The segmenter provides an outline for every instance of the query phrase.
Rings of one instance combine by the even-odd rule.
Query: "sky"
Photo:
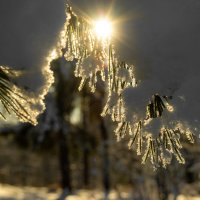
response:
[[[138,76],[144,76],[145,72],[152,71],[155,65],[165,70],[167,65],[172,68],[176,65],[182,65],[186,66],[199,64],[198,53],[200,49],[200,41],[199,37],[200,29],[199,25],[200,11],[199,13],[200,3],[198,0],[175,0],[177,1],[169,0],[151,0],[150,2],[147,0],[104,0],[100,1],[86,0],[71,0],[72,4],[78,10],[93,18],[96,17],[107,10],[110,16],[116,24],[114,26],[116,38],[115,44],[118,49],[118,54],[124,59],[134,64],[138,69]]]
[[[64,0],[16,0],[18,1],[10,0],[1,0],[0,3],[0,66],[7,66],[13,69],[22,71],[21,76],[17,77],[13,80],[21,90],[20,93],[26,99],[28,99],[30,103],[25,103],[20,99],[22,105],[28,112],[31,117],[33,122],[36,123],[36,117],[45,109],[44,98],[48,91],[53,81],[53,76],[50,70],[48,55],[57,43],[59,35],[65,21],[65,17]]]
[[[16,69],[24,70],[26,72],[26,76],[23,79],[22,84],[27,87],[32,91],[38,93],[45,83],[45,78],[41,72],[45,63],[45,59],[52,48],[55,44],[61,29],[65,20],[64,0],[16,0],[18,1],[10,0],[0,0],[0,65],[7,65]]]
[[[146,98],[156,92],[163,94],[171,94],[175,97],[174,104],[178,107],[180,111],[175,112],[178,117],[184,120],[199,120],[199,116],[200,109],[199,102],[200,96],[198,92],[200,88],[199,74],[200,58],[199,54],[200,50],[200,11],[200,2],[197,0],[150,0],[85,0],[70,0],[71,4],[77,12],[89,17],[94,18],[109,12],[109,17],[114,21],[114,41],[118,54],[122,60],[125,60],[135,65],[135,71],[137,79],[142,81],[142,88],[148,91],[148,95],[143,95],[143,90],[137,95]],[[0,65],[7,65],[16,69],[21,69],[27,72],[21,82],[21,84],[27,87],[32,91],[36,93],[41,93],[41,88],[45,86],[47,78],[42,72],[46,57],[53,46],[55,45],[65,20],[65,15],[64,0],[0,0]]]

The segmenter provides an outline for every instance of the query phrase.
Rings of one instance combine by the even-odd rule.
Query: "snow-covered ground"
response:
[[[35,200],[52,199],[56,199],[57,195],[58,194],[52,193],[48,193],[46,188],[42,188],[24,187],[19,187],[8,185],[0,185],[0,199],[3,200]]]
[[[59,196],[61,191],[53,192],[48,192],[48,189],[46,188],[25,187],[19,187],[8,185],[0,185],[0,200],[54,200],[58,199]],[[66,199],[69,200],[101,200],[105,199],[104,196],[103,192],[96,190],[89,191],[87,190],[79,190],[73,195],[68,196]],[[121,192],[120,194],[116,192],[112,191],[109,196],[109,200],[131,200],[134,198],[131,198],[129,193],[127,192]],[[176,199],[179,200],[199,200],[200,198],[199,196],[186,196],[188,197],[181,195]],[[169,198],[169,200],[173,199],[173,198],[172,194]]]
[[[58,199],[61,193],[61,189],[56,192],[48,192],[48,188],[44,188],[26,187],[19,187],[8,185],[0,185],[0,200],[54,200]],[[104,195],[103,192],[95,190],[89,190],[91,191],[85,190],[80,190],[71,195],[70,195],[65,199],[70,200],[97,200],[104,199]],[[109,200],[125,199],[129,200],[129,196],[128,192],[120,193],[120,198],[119,195],[115,192],[111,192],[109,196]]]

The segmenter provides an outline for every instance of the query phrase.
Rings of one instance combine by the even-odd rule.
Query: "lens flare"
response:
[[[111,37],[112,33],[112,24],[108,19],[104,18],[103,18],[101,19],[100,19],[94,22],[94,26],[95,32],[98,37],[102,39],[106,39]]]

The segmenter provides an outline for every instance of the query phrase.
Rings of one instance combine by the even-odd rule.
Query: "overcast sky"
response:
[[[115,43],[121,58],[131,62],[136,66],[137,79],[153,79],[152,84],[157,83],[165,88],[175,87],[178,95],[185,95],[190,94],[191,99],[199,99],[200,95],[198,94],[200,82],[199,79],[200,72],[199,68],[200,64],[200,0],[106,0],[70,0],[76,11],[94,18],[103,13],[110,11],[110,16],[116,22],[115,26]],[[64,7],[64,0],[0,0],[0,65],[8,65],[13,67],[30,71],[30,75],[24,80],[28,87],[36,91],[43,83],[43,77],[41,74],[41,68],[44,60],[52,46],[54,45],[65,20]]]
[[[172,69],[176,67],[187,68],[193,68],[200,63],[199,57],[200,47],[200,11],[200,2],[197,0],[161,0],[151,0],[151,3],[147,0],[71,0],[72,5],[81,12],[94,18],[104,12],[105,13],[110,10],[110,16],[113,17],[113,20],[119,22],[115,25],[116,37],[116,45],[122,58],[135,64],[139,72],[137,77],[144,76],[146,71],[155,71],[159,68],[165,71],[168,67]],[[0,0],[0,64],[20,68],[40,69],[44,58],[55,42],[58,34],[65,20],[64,9],[64,0]],[[186,73],[184,69],[181,73]]]
[[[76,8],[88,15],[95,17],[104,10],[111,10],[110,17],[115,16],[113,21],[119,21],[115,28],[116,30],[116,44],[119,48],[119,54],[128,61],[130,61],[140,68],[144,68],[150,70],[158,65],[162,68],[168,67],[173,67],[178,64],[184,66],[200,64],[199,58],[200,46],[200,1],[196,0],[151,0],[152,1],[144,0],[76,0],[70,0],[75,4]],[[96,5],[101,4],[102,9]]]
[[[29,76],[27,73],[27,78],[23,80],[27,86],[35,91],[37,91],[43,84],[44,79],[41,73],[42,67],[44,63],[45,58],[56,42],[57,38],[65,20],[64,0],[0,0],[0,65],[7,65],[19,69],[24,69],[29,71]]]

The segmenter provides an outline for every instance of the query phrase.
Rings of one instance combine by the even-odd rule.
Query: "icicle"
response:
[[[92,93],[96,91],[97,75],[99,73],[107,88],[108,95],[106,99],[106,103],[101,114],[104,117],[110,114],[111,119],[118,123],[115,132],[119,141],[122,138],[128,133],[130,134],[129,148],[136,146],[136,151],[138,155],[143,154],[142,163],[145,163],[148,157],[155,168],[161,165],[165,167],[170,163],[172,155],[175,155],[176,159],[181,163],[185,162],[180,152],[182,146],[179,138],[185,135],[192,144],[194,141],[193,135],[189,129],[181,133],[176,131],[177,125],[172,125],[164,120],[163,116],[166,112],[171,113],[175,110],[170,101],[173,97],[169,96],[162,96],[156,93],[152,93],[144,100],[137,97],[143,97],[139,91],[135,101],[137,103],[136,108],[127,105],[133,103],[126,100],[127,92],[134,93],[141,85],[141,83],[136,81],[134,70],[134,66],[130,65],[125,62],[120,60],[116,53],[113,45],[109,39],[100,39],[95,34],[91,23],[77,16],[72,11],[71,7],[67,7],[67,13],[66,34],[66,45],[67,51],[65,56],[69,61],[75,58],[78,59],[75,71],[75,76],[81,78],[81,82],[78,90],[82,90],[87,80]],[[149,94],[147,88],[141,88]],[[153,126],[157,130],[151,130]],[[146,146],[145,150],[142,149]],[[150,99],[148,104],[148,98]],[[128,108],[134,108],[131,110]],[[143,105],[143,107],[138,105]]]
[[[86,77],[82,77],[78,90],[81,91],[83,88],[86,82],[87,78]]]

